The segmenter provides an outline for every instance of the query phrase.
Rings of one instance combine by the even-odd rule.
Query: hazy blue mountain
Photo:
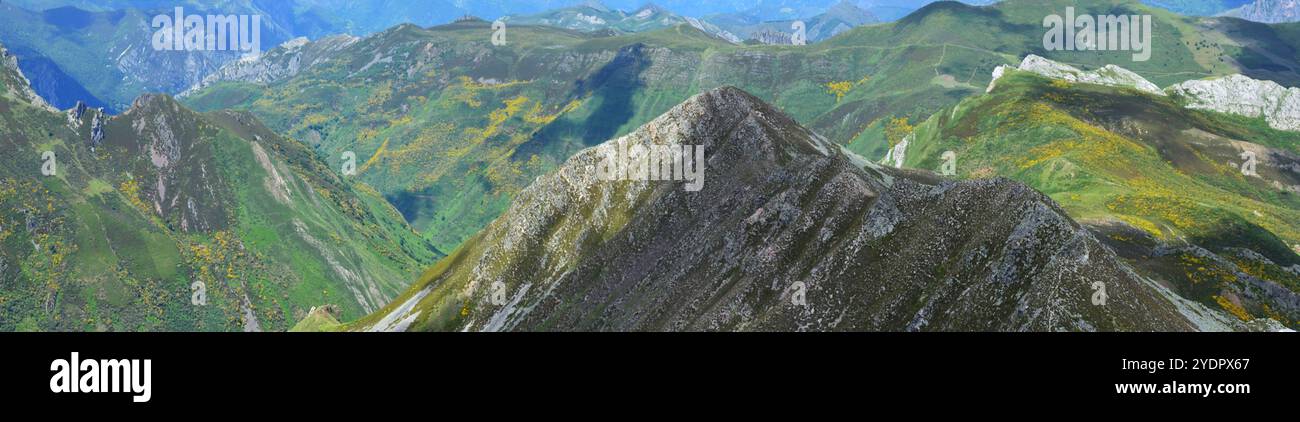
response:
[[[242,53],[235,51],[158,51],[151,46],[154,30],[150,25],[152,18],[167,9],[126,9],[103,11],[91,11],[69,6],[33,11],[8,3],[0,3],[0,41],[11,48],[19,58],[20,67],[31,74],[34,87],[40,95],[60,109],[72,107],[79,100],[92,105],[103,105],[112,110],[124,110],[140,94],[148,92],[176,93],[193,85],[228,61],[240,57]],[[234,14],[262,14],[269,17],[261,23],[260,37],[263,51],[296,36],[291,24],[285,24],[273,13],[251,8],[247,9],[227,9]],[[205,9],[187,9],[186,13],[204,13]]]
[[[1224,13],[1225,16],[1230,16],[1263,23],[1284,23],[1300,21],[1300,2],[1293,0],[1257,0]]]
[[[596,1],[590,1],[579,5],[551,10],[540,13],[528,15],[513,15],[500,18],[505,22],[514,25],[542,25],[588,32],[606,30],[618,32],[641,32],[674,27],[681,25],[689,25],[723,39],[733,42],[741,42],[740,38],[711,23],[698,19],[679,15],[665,8],[651,4],[635,9],[624,10],[611,8]]]
[[[0,41],[19,57],[20,68],[32,75],[34,89],[57,108],[70,108],[78,101],[112,111],[124,109],[139,95],[147,92],[178,93],[194,85],[226,63],[242,55],[230,52],[188,52],[154,51],[150,46],[154,30],[150,25],[153,15],[174,13],[174,7],[183,7],[185,14],[260,15],[262,52],[297,37],[316,39],[335,34],[367,35],[406,22],[427,26],[446,23],[470,14],[492,18],[508,14],[537,13],[545,10],[581,3],[576,0],[515,1],[511,0],[422,0],[418,1],[384,0],[353,1],[349,0],[8,0],[0,3]]]
[[[35,91],[51,104],[64,109],[72,107],[79,101],[93,108],[104,107],[109,113],[116,113],[116,108],[90,93],[77,79],[66,73],[51,59],[28,49],[12,51],[15,55],[25,58],[18,63],[23,73],[29,77]]]
[[[1182,14],[1192,16],[1214,16],[1242,6],[1251,3],[1252,0],[1143,0],[1143,3],[1162,8]]]
[[[795,21],[805,22],[807,41],[812,42],[820,41],[859,26],[880,21],[875,15],[849,0],[843,0],[820,14],[806,18],[775,20],[765,20],[753,15],[741,13],[718,15],[706,18],[705,20],[743,39],[754,39],[763,33],[779,32],[781,33],[790,32]]]

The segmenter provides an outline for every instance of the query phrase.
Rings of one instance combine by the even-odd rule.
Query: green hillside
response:
[[[1300,195],[1287,187],[1300,185],[1300,133],[1276,131],[1262,120],[1184,109],[1176,98],[1152,95],[1135,90],[1050,80],[1028,72],[1010,71],[990,94],[969,98],[950,110],[941,111],[916,128],[915,137],[906,148],[906,167],[940,170],[945,160],[944,152],[956,152],[956,173],[959,178],[1009,177],[1026,183],[1057,200],[1070,214],[1105,234],[1113,247],[1136,266],[1189,297],[1242,314],[1273,317],[1293,327],[1300,318],[1296,300],[1300,291],[1300,256],[1292,247],[1300,244]],[[1239,168],[1242,151],[1256,151],[1263,161],[1256,177],[1245,176]]]
[[[336,304],[344,317],[357,317],[379,307],[408,285],[422,268],[439,257],[372,188],[339,178],[302,143],[275,134],[244,112],[193,113],[166,95],[143,96],[122,115],[108,116],[88,107],[58,112],[22,98],[25,82],[7,52],[8,65],[0,69],[5,95],[0,98],[0,140],[9,156],[0,169],[0,330],[117,331],[196,331],[284,330],[302,318],[313,305]],[[53,152],[53,175],[45,176],[46,152]]]

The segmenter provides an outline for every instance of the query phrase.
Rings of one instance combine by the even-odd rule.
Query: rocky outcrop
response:
[[[305,38],[298,38],[289,41],[261,55],[244,57],[227,63],[179,95],[178,98],[183,98],[216,83],[226,81],[236,81],[260,84],[267,84],[295,76],[302,70],[320,63],[328,59],[332,53],[343,49],[357,42],[360,38],[345,34],[323,38],[312,43]]]
[[[101,108],[96,113],[92,121],[91,126],[90,144],[92,148],[96,147],[104,140],[104,114]]]
[[[1108,86],[1132,88],[1150,94],[1162,96],[1166,95],[1158,86],[1135,73],[1115,65],[1108,65],[1093,71],[1084,71],[1074,67],[1034,55],[1027,55],[1016,70],[1030,72],[1046,77],[1074,82]],[[994,69],[993,78],[986,92],[990,92],[995,88],[997,81],[1012,67],[1006,66],[1000,66]]]
[[[204,233],[225,229],[230,223],[228,201],[223,200],[225,181],[213,162],[214,153],[212,142],[206,142],[204,132],[207,128],[199,115],[184,108],[170,96],[149,94],[139,97],[126,112],[107,121],[105,132],[120,134],[109,139],[125,148],[132,154],[147,158],[149,167],[137,169],[135,176],[140,185],[141,199],[151,205],[155,214],[175,224],[175,228],[185,232]]]
[[[992,92],[1001,78],[1010,71],[1026,71],[1043,76],[1072,82],[1131,88],[1150,94],[1176,97],[1188,108],[1213,111],[1255,118],[1264,118],[1275,130],[1300,131],[1300,88],[1286,88],[1273,81],[1255,79],[1237,74],[1209,79],[1186,81],[1163,90],[1135,73],[1114,65],[1107,65],[1095,71],[1082,71],[1071,66],[1030,54],[1022,62],[1019,67],[999,66],[993,70],[993,79],[985,92]]]
[[[701,93],[627,136],[584,150],[519,194],[508,211],[386,309],[368,320],[412,330],[772,330],[787,331],[920,330],[1077,331],[1112,330],[1190,330],[1198,328],[1153,284],[1137,275],[1047,197],[1019,183],[1004,179],[953,182],[928,173],[880,167],[837,147],[751,95],[732,87]],[[704,189],[692,193],[675,181],[605,181],[596,175],[603,158],[621,145],[640,147],[698,145],[706,150]]]
[[[1213,111],[1255,118],[1264,118],[1273,129],[1292,131],[1300,130],[1300,88],[1286,88],[1272,81],[1255,79],[1237,74],[1212,79],[1188,81],[1169,87],[1168,92],[1180,100],[1189,108]]]
[[[707,21],[691,17],[683,17],[683,20],[692,27],[716,37],[732,43],[739,43],[743,41],[740,38],[734,34],[721,28],[714,24]]]
[[[105,136],[104,125],[108,118],[103,107],[92,108],[82,101],[77,101],[75,105],[64,112],[67,119],[67,123],[69,128],[75,131],[80,131],[83,120],[87,115],[91,119],[89,129],[89,138],[87,143],[93,150],[101,144]]]
[[[57,111],[33,90],[29,81],[18,66],[18,58],[2,45],[0,45],[0,65],[1,69],[0,82],[5,86],[3,94],[18,99],[36,107],[51,111]]]

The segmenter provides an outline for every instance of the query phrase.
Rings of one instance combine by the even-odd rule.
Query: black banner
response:
[[[955,401],[1030,400],[1042,404],[1094,402],[1217,404],[1233,402],[1283,403],[1295,394],[1297,337],[1292,334],[933,334],[911,333],[812,334],[215,334],[181,333],[103,334],[10,334],[0,335],[7,372],[3,388],[6,407],[65,408],[127,412],[203,408],[220,412],[255,406],[290,408],[307,403],[332,409],[438,402],[580,402],[661,403],[702,402],[723,392],[783,407],[814,401],[825,404],[917,399]],[[104,375],[105,360],[149,361],[147,401],[138,402],[140,381],[117,392],[52,391],[71,378],[96,388],[86,373],[97,367],[101,385],[118,381]],[[75,351],[79,371],[62,375],[60,361],[70,366]]]

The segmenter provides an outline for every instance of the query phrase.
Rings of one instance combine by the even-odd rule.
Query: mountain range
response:
[[[425,26],[448,23],[471,15],[487,19],[508,18],[524,23],[541,23],[581,30],[643,31],[688,23],[729,41],[741,42],[764,30],[786,33],[795,19],[807,20],[809,41],[816,42],[855,26],[873,22],[883,13],[897,18],[931,2],[904,0],[857,1],[857,5],[820,0],[745,2],[745,6],[669,1],[664,8],[653,3],[612,1],[610,7],[596,1],[556,0],[522,2],[505,0],[483,1],[429,0],[425,1],[381,0],[353,1],[329,0],[223,0],[218,2],[194,0],[13,0],[0,3],[0,41],[19,57],[19,63],[40,95],[59,108],[70,108],[78,101],[115,113],[128,107],[135,97],[147,93],[178,94],[194,86],[226,63],[242,58],[241,52],[213,51],[156,51],[150,48],[152,16],[172,13],[175,7],[182,7],[187,14],[260,15],[263,50],[300,37],[312,40],[338,35],[365,36],[405,22]],[[646,10],[653,15],[635,17]]]
[[[58,0],[25,0],[22,7],[57,6],[27,14],[30,41],[5,54],[0,136],[21,159],[4,166],[0,234],[0,330],[622,330],[1157,331],[1284,330],[1300,324],[1300,61],[1300,23],[1265,24],[1224,16],[1188,16],[1126,0],[1008,0],[985,6],[935,1],[893,21],[873,8],[894,2],[765,1],[736,6],[672,2],[646,6],[557,3],[515,10],[511,1],[474,3],[488,19],[504,15],[507,31],[466,13],[433,26],[404,23],[371,33],[349,33],[336,21],[297,7],[273,21],[283,42],[255,57],[151,56],[108,63],[104,53],[134,48],[118,41],[70,41],[64,52],[38,41],[80,27],[90,34],[138,25],[147,14],[108,2],[83,11]],[[1068,7],[1080,14],[1150,14],[1154,29],[1150,60],[1137,61],[1132,51],[1061,51],[1044,47],[1042,20]],[[691,190],[683,180],[602,180],[603,158],[629,144],[649,148],[703,148],[702,190]],[[742,42],[792,22],[781,15],[808,16],[809,46]],[[96,80],[62,61],[82,53],[86,68],[115,69]],[[151,83],[179,96],[138,93]],[[21,30],[0,31],[0,40],[25,39]],[[232,7],[275,6],[232,0]]]
[[[950,2],[933,4],[898,22],[862,27],[805,48],[735,45],[687,25],[653,31],[622,34],[581,33],[544,26],[511,26],[504,46],[493,45],[488,21],[467,21],[428,28],[404,25],[352,42],[329,40],[268,52],[258,65],[231,65],[265,71],[231,71],[229,80],[206,81],[207,87],[187,94],[184,101],[199,110],[244,109],[264,118],[272,128],[308,143],[327,158],[351,151],[365,158],[359,177],[379,190],[441,250],[450,251],[504,210],[515,192],[581,149],[630,131],[699,91],[726,85],[739,87],[780,108],[814,130],[866,157],[882,157],[888,148],[886,126],[897,118],[918,121],[983,89],[991,82],[991,69],[1036,52],[1059,60],[1096,66],[1130,60],[1127,52],[1045,52],[1041,44],[1040,16],[1075,2],[1008,1],[984,9]],[[1139,9],[1156,14],[1157,39],[1187,38],[1181,48],[1155,49],[1150,61],[1131,63],[1131,69],[1166,85],[1194,78],[1236,73],[1293,84],[1298,80],[1291,31],[1235,20],[1187,18],[1154,9]],[[1115,1],[1094,1],[1079,8],[1100,11],[1135,6]],[[297,51],[324,51],[305,63]]]
[[[20,67],[34,80],[37,91],[58,108],[69,108],[79,101],[114,112],[126,109],[137,96],[147,93],[177,94],[194,85],[226,63],[244,57],[244,52],[216,51],[156,51],[151,46],[152,34],[151,19],[158,14],[171,15],[176,7],[184,8],[185,14],[256,15],[261,17],[260,42],[264,50],[299,37],[315,39],[341,34],[366,35],[406,22],[430,25],[449,22],[467,14],[486,14],[495,16],[522,11],[537,12],[569,2],[542,1],[515,2],[427,0],[418,2],[385,0],[357,1],[323,0],[223,0],[218,2],[193,0],[12,0],[0,3],[0,41],[20,57]]]
[[[803,23],[807,42],[819,42],[859,26],[879,22],[879,17],[847,0],[836,4],[820,14],[797,20]],[[796,19],[774,20],[764,20],[751,15],[734,13],[730,14],[709,16],[706,20],[746,40],[756,39],[756,35],[764,32],[773,33],[791,33]]]
[[[500,20],[511,25],[542,25],[586,32],[603,31],[628,32],[640,32],[687,25],[731,42],[741,42],[737,36],[709,22],[694,18],[681,16],[661,7],[651,4],[629,11],[611,9],[598,2],[589,2],[577,6],[553,10],[538,14],[523,16],[506,16]]]

